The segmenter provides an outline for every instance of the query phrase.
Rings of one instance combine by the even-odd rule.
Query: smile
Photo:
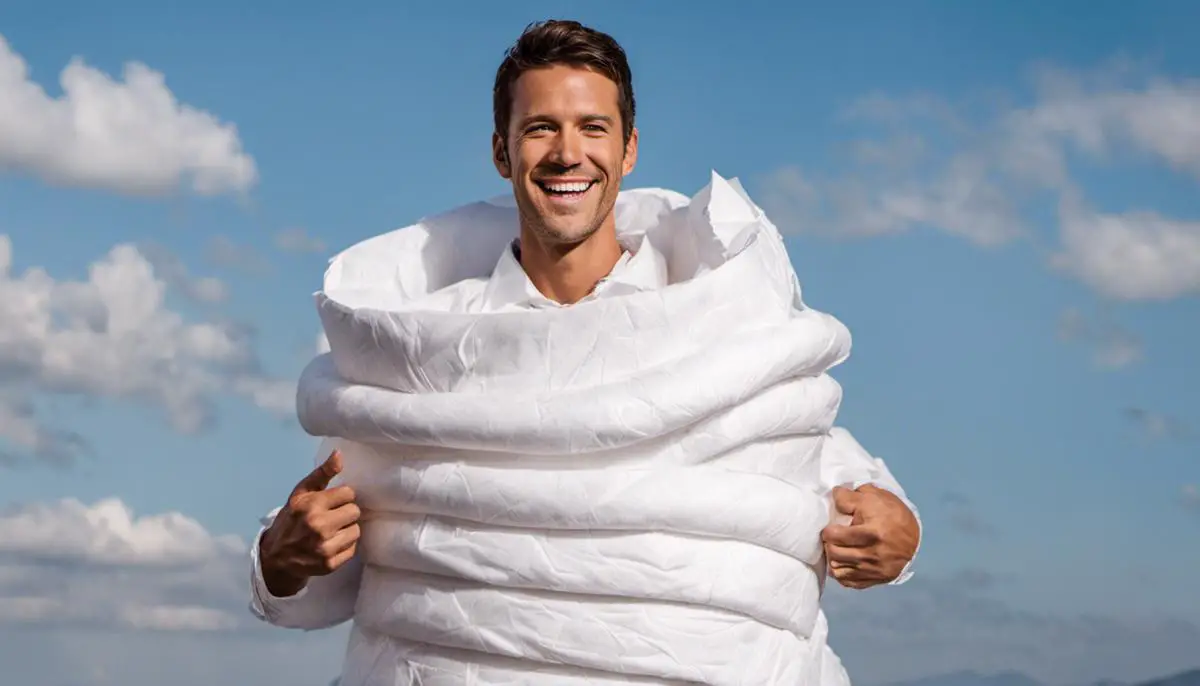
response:
[[[569,201],[582,198],[595,184],[596,180],[588,180],[584,181],[534,181],[550,198]]]

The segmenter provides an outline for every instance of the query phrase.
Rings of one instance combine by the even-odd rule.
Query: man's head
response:
[[[636,162],[638,133],[634,125],[635,105],[631,73],[623,49],[609,36],[571,21],[550,21],[529,26],[507,53],[497,72],[493,96],[494,112],[493,158],[500,175],[511,180],[523,223],[536,234],[540,241],[565,248],[580,243],[604,227],[613,228],[612,212],[623,176],[631,172]]]

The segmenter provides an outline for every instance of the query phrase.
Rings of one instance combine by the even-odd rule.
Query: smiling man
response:
[[[660,683],[677,669],[690,680],[719,684],[742,677],[720,665],[686,665],[686,644],[673,650],[656,633],[661,623],[622,642],[630,656],[615,653],[601,660],[601,648],[587,644],[584,627],[611,620],[606,610],[580,610],[563,636],[541,636],[526,629],[553,614],[554,599],[524,600],[485,616],[517,628],[474,625],[471,613],[494,602],[494,596],[454,596],[452,618],[447,620],[437,599],[448,573],[477,574],[474,583],[499,576],[533,589],[542,582],[561,592],[589,573],[558,567],[571,557],[554,558],[552,540],[563,550],[612,550],[611,559],[630,554],[606,536],[597,518],[633,487],[580,490],[580,498],[606,493],[596,504],[571,502],[571,473],[556,473],[551,482],[563,491],[563,512],[577,505],[599,537],[596,541],[541,533],[536,562],[504,558],[506,547],[490,541],[454,562],[445,556],[463,541],[507,540],[506,545],[525,545],[525,540],[492,528],[558,494],[525,490],[525,501],[503,500],[493,516],[480,514],[500,491],[518,493],[539,475],[506,485],[503,469],[464,490],[463,511],[452,510],[456,486],[471,483],[467,472],[433,479],[435,469],[459,469],[464,459],[421,453],[420,441],[438,441],[434,425],[447,417],[441,409],[415,431],[421,434],[403,456],[427,472],[389,480],[361,465],[387,465],[359,449],[357,487],[331,484],[347,467],[338,440],[323,443],[321,464],[297,484],[284,506],[268,517],[254,549],[252,611],[276,626],[310,629],[329,627],[351,619],[372,625],[353,637],[342,686],[365,684],[536,683],[575,684]],[[623,50],[611,37],[571,21],[553,21],[530,26],[508,53],[495,76],[492,158],[499,175],[511,181],[518,222],[489,273],[456,280],[413,300],[403,311],[436,311],[479,317],[508,312],[561,311],[604,299],[611,303],[666,287],[674,262],[649,239],[623,242],[616,218],[623,178],[635,168],[638,146],[632,78]],[[870,457],[842,431],[813,430],[812,454],[791,456],[798,468],[781,479],[812,480],[812,489],[828,494],[844,521],[825,525],[817,537],[831,575],[847,587],[860,588],[903,581],[918,547],[920,528],[914,509],[882,462]],[[674,575],[681,587],[655,592],[664,600],[720,596],[708,585],[723,583],[698,571],[726,556],[687,552],[694,565],[663,561],[665,584]],[[376,505],[397,496],[422,517],[418,523],[363,536],[371,526],[363,516],[363,490]],[[422,578],[418,572],[431,574],[428,590],[364,579],[363,543],[369,541],[376,554]],[[527,347],[512,347],[535,385],[542,367],[552,366],[549,340],[538,338]],[[734,468],[725,496],[720,481],[710,495],[719,501],[704,519],[718,519],[754,499],[736,495],[735,472],[755,471],[745,466]],[[438,357],[415,377],[419,384],[448,367],[466,366],[460,385],[473,382],[474,367],[461,361],[471,346],[460,343],[450,364]],[[581,594],[612,595],[625,577],[601,574]],[[800,671],[771,673],[805,674],[821,683],[837,683],[840,672],[800,665]],[[478,432],[445,437],[459,448],[496,427],[496,421],[481,417]],[[783,464],[789,456],[769,452],[785,442],[755,449],[764,466]],[[738,599],[732,593],[728,606],[770,604],[770,598]],[[790,526],[789,522],[768,522],[763,541]],[[676,527],[694,534],[711,524],[702,520]],[[674,459],[720,462],[721,454],[704,457],[698,453]],[[536,583],[536,566],[548,558],[548,578]],[[572,447],[587,444],[588,436],[577,433],[564,438]],[[646,517],[667,521],[679,514],[667,506],[663,513]],[[586,672],[553,672],[552,666],[588,667]],[[485,572],[475,568],[488,554],[497,556]],[[638,519],[617,510],[609,515],[627,523]],[[370,330],[374,345],[386,345],[377,327]],[[547,442],[558,426],[548,418],[544,431]],[[459,524],[430,523],[441,512]],[[436,544],[438,526],[448,526],[449,537]],[[784,511],[803,511],[800,501],[782,504]],[[793,637],[765,633],[784,647]],[[394,264],[383,264],[383,275],[404,271]],[[654,406],[641,414],[669,413],[672,408]],[[785,570],[793,561],[771,558],[771,564]],[[477,516],[484,528],[475,531],[466,520]],[[510,467],[520,469],[527,461],[518,455]],[[618,374],[621,362],[614,356],[611,373]],[[385,371],[396,367],[394,358],[383,361]],[[386,419],[375,413],[370,422],[378,426]],[[789,588],[793,581],[779,576],[775,581]],[[408,346],[416,354],[427,354],[425,347]],[[555,408],[546,406],[538,412],[549,417]],[[510,439],[518,430],[501,426]],[[379,513],[381,520],[402,515]],[[610,625],[600,635],[613,636]],[[535,356],[548,355],[544,365]]]
[[[552,24],[527,33],[498,72],[495,92],[493,148],[494,163],[502,177],[511,180],[520,218],[520,263],[538,291],[555,302],[576,303],[615,268],[624,253],[616,238],[613,210],[624,177],[633,170],[637,159],[638,133],[634,125],[635,104],[629,68],[614,41],[568,24]]]

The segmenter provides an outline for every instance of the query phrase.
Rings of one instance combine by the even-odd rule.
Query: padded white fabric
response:
[[[298,393],[299,420],[309,433],[343,438],[344,481],[356,489],[365,514],[360,550],[365,567],[341,686],[447,685],[698,684],[756,686],[844,683],[846,674],[828,647],[820,599],[825,575],[819,533],[831,518],[827,482],[870,478],[870,460],[835,423],[841,389],[826,372],[849,355],[850,333],[835,318],[807,307],[779,232],[739,186],[714,174],[711,183],[692,199],[660,188],[622,191],[616,208],[619,240],[631,250],[657,250],[666,262],[668,283],[661,288],[558,308],[480,313],[460,308],[459,284],[488,277],[500,253],[517,234],[517,215],[510,199],[474,203],[356,245],[333,260],[316,300],[330,349],[305,369]]]

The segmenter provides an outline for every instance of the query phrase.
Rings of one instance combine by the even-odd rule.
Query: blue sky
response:
[[[11,243],[11,268],[0,287],[0,370],[0,551],[0,662],[24,684],[151,684],[167,672],[179,683],[260,683],[273,675],[321,685],[337,670],[343,631],[304,636],[249,626],[237,543],[212,537],[249,537],[310,463],[315,443],[291,420],[289,385],[315,350],[318,329],[311,295],[334,251],[437,210],[506,191],[488,159],[491,79],[503,51],[529,20],[572,17],[612,33],[630,53],[638,99],[639,167],[625,184],[696,192],[712,171],[739,177],[785,232],[809,303],[846,321],[855,337],[854,355],[836,374],[847,392],[840,421],[890,464],[920,507],[927,527],[916,579],[906,587],[830,595],[835,640],[857,682],[869,684],[963,668],[1024,670],[1052,684],[1152,676],[1198,662],[1200,599],[1193,580],[1200,561],[1200,364],[1200,193],[1200,45],[1192,37],[1200,9],[1186,2],[810,4],[656,4],[529,3],[335,7],[214,2],[190,7],[127,1],[118,9],[47,3],[0,7],[0,231]],[[143,349],[80,325],[104,307],[136,323]],[[113,497],[149,521],[129,531],[89,509]],[[196,607],[181,630],[128,609],[164,605]],[[123,70],[132,61],[163,78],[128,91]],[[53,604],[70,581],[81,583],[76,610]],[[79,85],[65,94],[59,77],[72,61]],[[167,286],[161,304],[146,296],[154,279]],[[154,544],[161,531],[183,543]]]

